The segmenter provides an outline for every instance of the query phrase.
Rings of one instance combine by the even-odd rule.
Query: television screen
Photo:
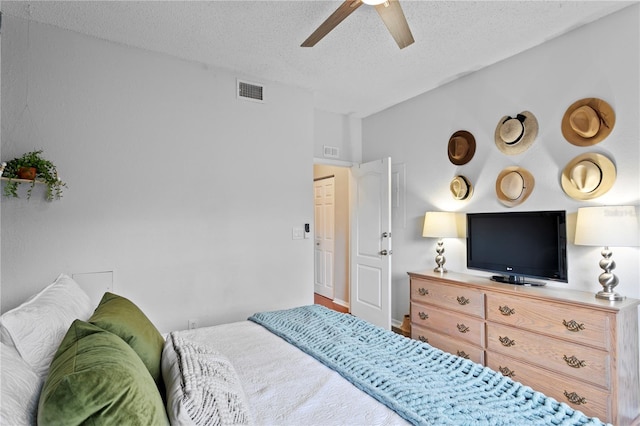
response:
[[[525,277],[531,277],[557,281],[567,282],[566,239],[566,219],[564,211],[544,211],[538,212],[472,213],[467,213],[467,268],[499,273],[502,275],[493,277],[496,280],[519,284],[544,284],[527,282]]]

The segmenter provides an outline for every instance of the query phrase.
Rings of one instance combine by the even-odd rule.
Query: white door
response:
[[[335,206],[335,177],[329,177],[314,181],[314,229],[315,233],[314,250],[314,291],[319,294],[333,300],[334,296],[334,262],[335,240],[334,234]]]
[[[350,309],[352,314],[386,329],[391,329],[391,162],[391,158],[387,158],[352,167],[351,210],[351,258]]]

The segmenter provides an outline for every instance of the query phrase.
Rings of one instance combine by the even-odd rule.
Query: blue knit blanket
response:
[[[358,388],[392,409],[412,424],[421,425],[604,425],[598,419],[590,418],[568,406],[479,364],[442,351],[429,345],[380,328],[351,315],[338,313],[318,305],[312,305],[287,310],[257,313],[249,318],[336,371]]]

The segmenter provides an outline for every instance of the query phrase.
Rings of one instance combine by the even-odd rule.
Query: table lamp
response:
[[[599,277],[599,281],[604,289],[596,294],[596,298],[605,299],[611,301],[623,300],[625,297],[613,291],[618,283],[618,279],[612,271],[617,265],[611,257],[613,252],[608,247],[623,247],[638,246],[639,239],[638,232],[638,219],[635,206],[599,206],[597,207],[583,207],[578,209],[576,224],[575,245],[603,246],[602,255],[599,265],[604,271]]]
[[[455,213],[449,212],[427,212],[425,215],[423,230],[423,237],[438,238],[437,247],[436,249],[437,255],[435,259],[437,266],[433,271],[443,273],[447,272],[444,266],[446,260],[443,254],[444,253],[443,238],[454,238],[458,236]]]

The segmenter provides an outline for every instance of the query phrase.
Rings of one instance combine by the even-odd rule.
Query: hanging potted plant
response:
[[[56,166],[50,161],[42,157],[43,150],[35,150],[2,164],[2,175],[7,181],[4,187],[4,195],[8,197],[18,197],[17,188],[25,180],[30,181],[30,186],[27,192],[27,200],[31,197],[32,190],[36,183],[41,183],[46,185],[46,190],[45,197],[48,202],[62,197],[62,188],[68,185],[58,178]]]

